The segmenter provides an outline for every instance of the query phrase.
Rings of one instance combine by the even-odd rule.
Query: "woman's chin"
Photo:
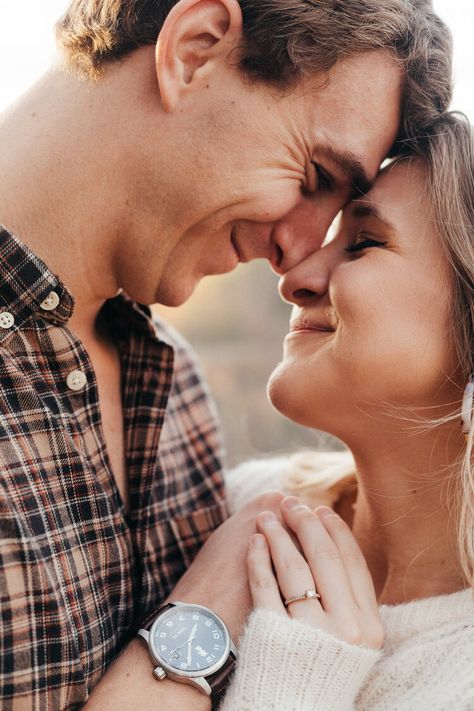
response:
[[[330,372],[321,373],[321,377],[312,379],[306,368],[301,368],[301,365],[284,359],[275,369],[269,379],[267,386],[267,395],[274,408],[293,422],[305,427],[326,432],[344,441],[348,433],[357,429],[353,410],[350,403],[340,398],[345,389],[333,381]],[[349,419],[344,415],[352,411],[353,415]]]
[[[314,402],[313,398],[309,396],[306,390],[306,395],[297,381],[292,377],[285,365],[285,363],[281,363],[270,376],[267,386],[267,395],[274,408],[279,411],[284,416],[302,426],[320,429],[322,424],[315,421]]]

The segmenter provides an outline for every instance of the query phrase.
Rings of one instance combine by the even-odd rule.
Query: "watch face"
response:
[[[158,661],[164,663],[174,671],[186,675],[193,673],[211,673],[211,667],[219,668],[228,656],[230,644],[230,638],[224,625],[216,615],[206,608],[195,605],[184,605],[171,608],[158,618],[150,630],[151,643]]]

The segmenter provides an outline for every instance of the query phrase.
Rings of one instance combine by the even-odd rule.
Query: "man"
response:
[[[1,653],[2,709],[19,709],[110,708],[208,709],[211,702],[191,688],[169,680],[156,682],[145,646],[132,638],[141,620],[170,598],[205,604],[221,613],[236,638],[248,608],[247,585],[239,567],[259,502],[227,521],[206,545],[180,581],[203,542],[226,518],[219,441],[213,411],[191,355],[178,336],[161,324],[153,324],[144,303],[182,304],[203,276],[229,271],[241,262],[264,256],[282,274],[319,247],[335,214],[355,192],[367,190],[385,156],[424,130],[449,101],[449,36],[424,2],[418,10],[404,0],[293,1],[275,0],[183,0],[159,3],[134,0],[75,0],[57,28],[66,65],[54,68],[3,117],[0,127],[1,307],[1,505],[2,607]],[[269,494],[263,505],[277,508],[278,496]],[[126,650],[105,674],[119,650]]]

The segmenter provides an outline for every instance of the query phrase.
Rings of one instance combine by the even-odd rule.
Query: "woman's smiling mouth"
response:
[[[290,334],[295,333],[316,332],[331,333],[335,331],[332,325],[325,321],[310,320],[306,318],[298,317],[290,322]]]

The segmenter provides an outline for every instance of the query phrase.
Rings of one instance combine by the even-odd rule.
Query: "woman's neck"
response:
[[[443,428],[436,428],[415,436],[411,433],[390,433],[390,437],[383,435],[364,446],[351,447],[355,458],[359,485],[352,526],[352,530],[368,562],[380,603],[391,604],[453,592],[467,586],[461,575],[457,557],[456,542],[457,532],[452,503],[455,499],[458,470],[452,463],[458,461],[462,450],[462,437],[457,428],[451,424]]]

